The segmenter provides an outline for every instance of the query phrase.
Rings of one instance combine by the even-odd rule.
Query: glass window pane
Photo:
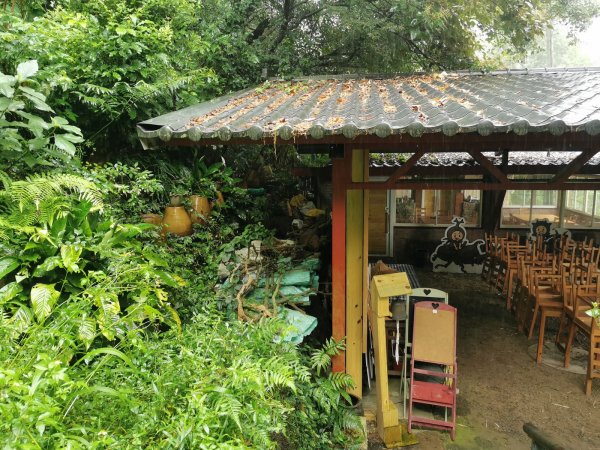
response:
[[[566,202],[564,214],[564,226],[567,228],[588,227],[592,227],[592,215],[593,191],[587,191],[581,190],[579,191],[569,191],[567,194],[568,201]],[[588,201],[590,203],[589,208],[587,205]],[[590,197],[589,193],[592,194]]]
[[[531,191],[515,190],[509,190],[506,193],[502,209],[501,218],[501,225],[509,227],[527,227],[530,225],[531,217]]]
[[[558,227],[560,216],[560,208],[558,191],[534,191],[533,197],[532,212],[531,220],[542,219],[547,219]]]
[[[438,202],[439,200],[436,194],[438,192],[434,190],[425,190],[421,191],[417,191],[417,212],[420,217],[421,223],[430,224],[437,224],[437,218],[436,213],[438,209]]]
[[[415,223],[416,218],[415,215],[415,206],[414,191],[410,190],[396,190],[395,193],[396,223],[402,224],[409,223]]]
[[[585,212],[590,215],[593,213],[593,205],[594,191],[590,190],[588,190],[587,192],[586,190],[585,208]]]
[[[465,216],[465,224],[476,226],[480,225],[481,205],[481,190],[395,190],[395,224],[421,224],[435,226],[441,226],[450,225],[454,216]]]

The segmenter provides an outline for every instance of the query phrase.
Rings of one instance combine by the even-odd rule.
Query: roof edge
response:
[[[359,72],[355,73],[341,74],[326,74],[310,75],[290,78],[282,77],[270,77],[265,81],[307,81],[330,80],[379,79],[390,79],[398,77],[425,76],[476,76],[517,75],[540,74],[572,73],[585,72],[600,72],[600,67],[556,67],[552,68],[507,68],[488,71],[484,70],[467,69],[451,71],[436,72],[414,71],[416,72],[363,73]]]

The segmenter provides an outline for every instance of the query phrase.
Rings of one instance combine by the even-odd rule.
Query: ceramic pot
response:
[[[168,233],[172,233],[181,236],[187,236],[192,234],[192,222],[190,216],[183,206],[166,206],[164,216],[162,222],[163,228],[163,232]]]
[[[206,197],[195,195],[190,196],[191,211],[191,219],[193,223],[197,223],[204,224],[211,212],[211,206],[209,201]]]
[[[141,217],[142,222],[152,224],[157,226],[161,226],[162,224],[162,216],[159,214],[147,213],[149,214],[142,214]]]

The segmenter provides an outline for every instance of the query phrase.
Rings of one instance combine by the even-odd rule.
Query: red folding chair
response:
[[[456,336],[457,313],[456,308],[440,302],[420,302],[415,304],[414,312],[412,351],[410,383],[410,394],[408,416],[408,431],[411,432],[413,426],[423,426],[450,431],[451,437],[454,441],[456,428],[456,397],[457,387]],[[426,417],[416,416],[413,408],[415,404],[431,405],[445,408],[444,415],[444,420]],[[420,363],[425,363],[433,367],[439,366],[439,371],[430,369],[415,367]],[[415,379],[415,374],[420,378],[426,377],[426,380]],[[451,409],[451,418],[448,419],[448,409]]]

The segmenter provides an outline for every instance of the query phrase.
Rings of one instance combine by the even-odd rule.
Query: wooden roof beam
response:
[[[413,168],[421,157],[426,153],[424,149],[418,149],[406,162],[396,169],[394,171],[385,182],[390,186],[394,186],[392,185],[401,177],[407,175],[409,171]]]
[[[545,180],[531,181],[518,181],[510,180],[506,183],[493,183],[481,181],[449,180],[403,180],[391,186],[384,182],[355,182],[347,184],[347,189],[367,189],[371,190],[384,189],[449,190],[465,189],[488,190],[496,191],[499,190],[600,190],[600,181],[595,180],[576,182],[549,183]]]
[[[598,150],[590,150],[592,149],[583,151],[576,157],[565,167],[560,170],[550,181],[550,183],[561,183],[569,179],[569,177],[579,172],[583,167],[592,157],[598,153]]]
[[[483,155],[480,151],[474,150],[468,150],[468,153],[481,165],[484,170],[496,180],[502,184],[508,183],[508,179],[506,175],[497,167],[493,165],[491,161]]]

